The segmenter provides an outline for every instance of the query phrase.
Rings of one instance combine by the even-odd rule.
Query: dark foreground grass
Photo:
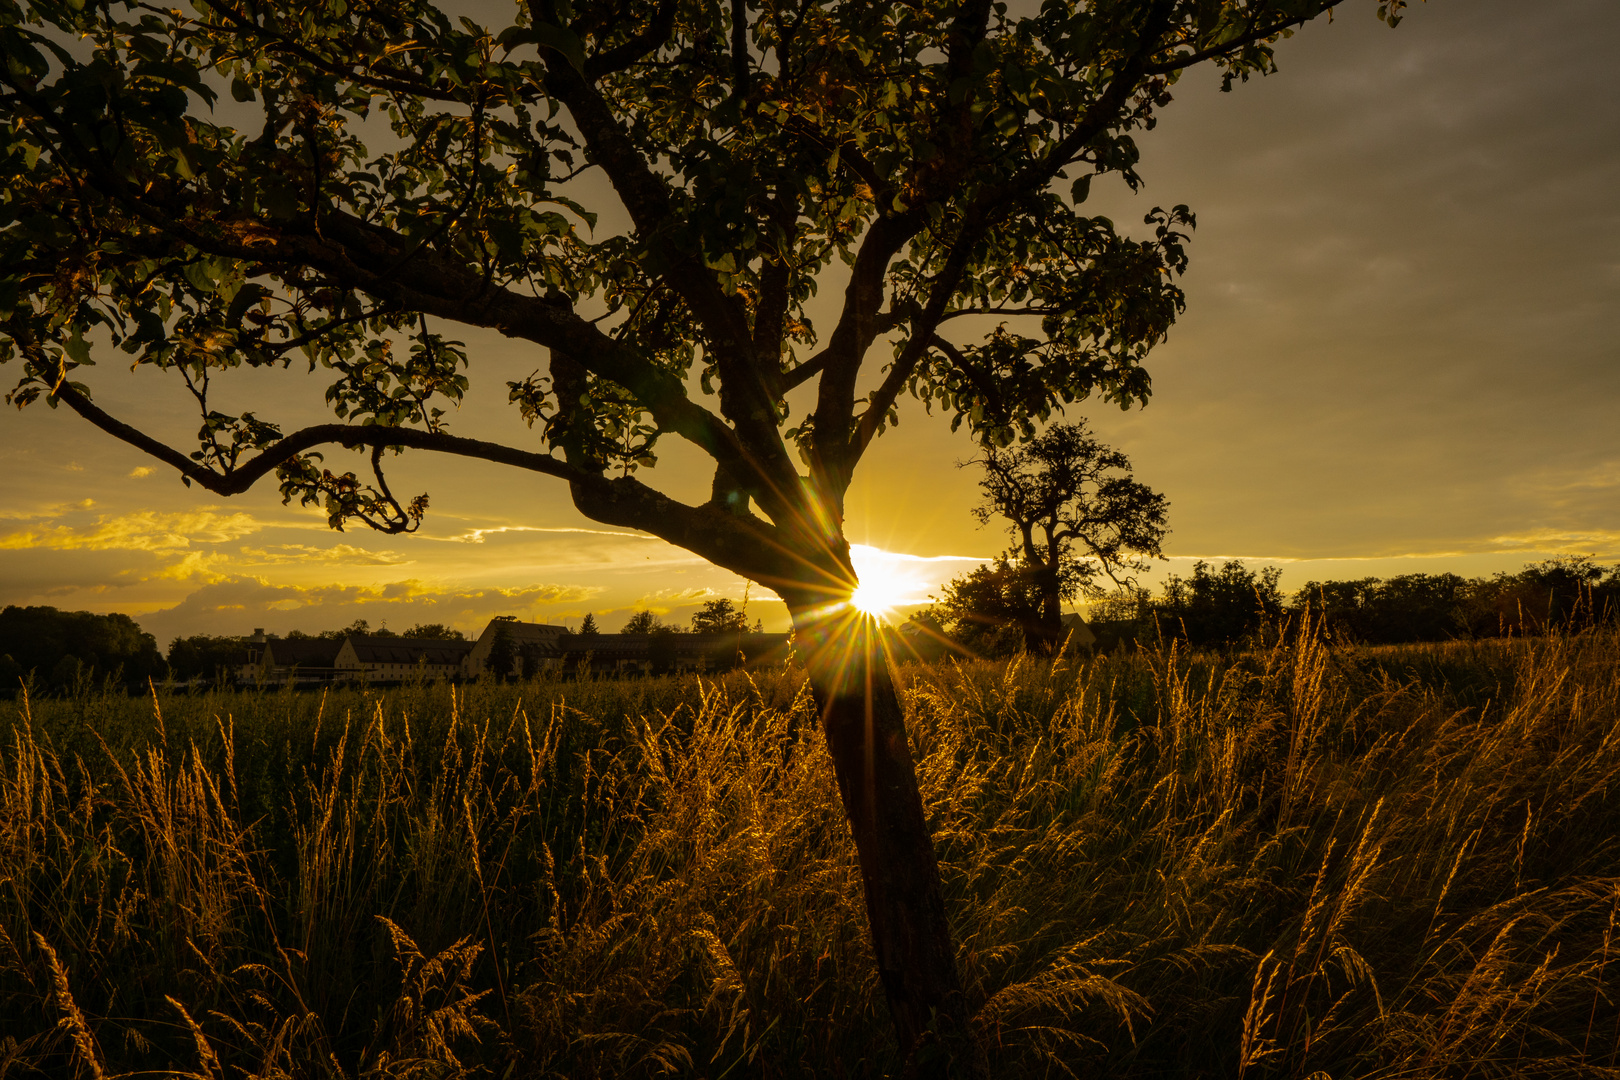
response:
[[[876,1077],[894,1068],[889,1028],[867,949],[858,877],[813,710],[796,674],[744,677],[290,692],[21,701],[0,750],[0,1077],[158,1075],[209,1077]],[[1613,636],[1345,651],[1310,637],[1242,658],[1188,657],[1172,649],[1098,661],[988,663],[907,669],[905,697],[973,1009],[1001,1075],[1387,1077],[1620,1076],[1620,639]]]

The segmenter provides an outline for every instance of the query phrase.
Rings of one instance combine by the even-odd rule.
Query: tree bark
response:
[[[790,603],[798,651],[805,660],[859,859],[875,956],[905,1066],[902,1075],[920,1077],[986,1077],[986,1058],[975,1037],[955,962],[955,949],[945,911],[938,865],[924,812],[901,709],[875,621],[844,604]]]
[[[1061,647],[1064,639],[1061,606],[1061,588],[1059,571],[1056,565],[1047,565],[1036,563],[1034,572],[1040,598],[1038,625],[1036,629],[1037,642],[1042,650],[1054,652]]]

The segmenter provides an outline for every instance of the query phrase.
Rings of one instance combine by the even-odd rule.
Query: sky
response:
[[[1197,213],[1185,313],[1149,362],[1155,392],[1148,407],[1124,412],[1102,404],[1070,411],[1131,457],[1138,479],[1168,496],[1172,534],[1148,584],[1205,560],[1281,566],[1285,589],[1316,580],[1444,571],[1483,576],[1563,553],[1620,563],[1620,89],[1611,59],[1620,52],[1620,2],[1606,0],[1426,0],[1392,32],[1362,3],[1306,27],[1278,48],[1279,73],[1221,92],[1211,72],[1184,77],[1155,130],[1141,135],[1143,192],[1099,183],[1089,204],[1131,233],[1152,206],[1186,203]],[[0,603],[129,613],[157,637],[339,628],[359,618],[395,629],[438,621],[474,634],[495,614],[574,625],[589,611],[609,631],[642,607],[683,622],[703,600],[729,596],[772,629],[786,629],[786,610],[772,595],[656,539],[594,524],[576,513],[559,481],[483,463],[407,455],[389,476],[396,491],[431,493],[429,518],[414,536],[331,531],[318,510],[282,506],[273,485],[227,500],[183,487],[174,475],[68,413],[37,405],[0,419]],[[970,441],[914,404],[868,454],[849,497],[847,529],[864,579],[884,581],[908,605],[1005,547],[1006,536],[969,516],[977,496]],[[494,335],[467,331],[473,390],[451,430],[528,445],[533,439],[505,402],[505,382],[543,366],[544,355]],[[196,425],[172,388],[104,363],[91,383],[102,405],[185,445]],[[242,409],[271,405],[284,427],[320,419],[322,383],[296,372],[245,372],[232,392]],[[709,476],[694,453],[667,444],[652,479],[673,495],[702,499]]]

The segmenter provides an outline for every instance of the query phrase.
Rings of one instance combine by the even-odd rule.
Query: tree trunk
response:
[[[1061,606],[1061,588],[1059,571],[1056,565],[1049,566],[1041,565],[1035,571],[1040,601],[1038,635],[1042,650],[1055,652],[1064,642]]]
[[[920,795],[901,710],[875,621],[844,605],[791,604],[798,650],[806,662],[862,873],[874,953],[905,1065],[904,1075],[922,1077],[982,1077],[988,1074],[984,1055],[975,1038],[955,963],[955,950],[945,912],[938,866]]]

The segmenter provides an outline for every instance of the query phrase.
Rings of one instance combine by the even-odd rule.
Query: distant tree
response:
[[[10,698],[15,695],[27,674],[24,668],[8,653],[0,656],[0,697]]]
[[[599,632],[598,626],[593,613],[587,613],[582,620],[578,632],[581,637],[597,636]]]
[[[1045,640],[1042,624],[1042,595],[1040,579],[1029,568],[1003,555],[958,576],[944,586],[935,603],[917,617],[920,624],[938,630],[972,652],[985,656],[1007,655]]]
[[[1464,617],[1471,635],[1482,637],[1503,634],[1540,634],[1552,628],[1581,628],[1601,619],[1614,619],[1620,606],[1620,566],[1609,572],[1605,582],[1605,568],[1593,562],[1591,556],[1563,556],[1527,565],[1516,574],[1501,573],[1471,582]]]
[[[1231,560],[1215,571],[1206,561],[1198,560],[1189,579],[1171,574],[1163,588],[1163,597],[1153,605],[1162,633],[1181,633],[1194,645],[1221,645],[1235,643],[1261,629],[1269,621],[1281,619],[1285,604],[1278,585],[1282,570],[1272,565],[1253,572],[1239,560]]]
[[[9,606],[0,612],[0,654],[7,655],[25,672],[32,671],[55,689],[66,688],[82,677],[115,676],[128,687],[141,686],[149,678],[162,678],[166,667],[154,638],[127,615],[61,611],[49,606],[22,607]]]
[[[317,635],[320,639],[339,640],[352,636],[365,637],[395,637],[400,636],[385,627],[371,628],[367,619],[358,618],[348,626],[340,629],[323,631]]]
[[[188,637],[175,637],[168,646],[167,657],[170,676],[178,680],[187,681],[199,679],[213,681],[221,686],[234,684],[237,670],[248,659],[248,645],[246,637],[193,635]]]
[[[538,675],[542,667],[542,651],[540,645],[532,640],[519,645],[516,650],[520,676],[525,680],[532,679]]]
[[[710,633],[731,632],[746,633],[750,631],[750,625],[744,610],[740,609],[728,598],[720,598],[706,601],[691,618],[691,630],[695,633]]]
[[[621,630],[625,634],[652,634],[667,629],[657,615],[649,610],[642,610],[634,613]]]
[[[1474,586],[1469,581],[1455,574],[1409,574],[1385,580],[1374,577],[1353,580],[1309,582],[1295,593],[1291,607],[1299,613],[1309,612],[1324,619],[1328,627],[1357,642],[1388,643],[1443,640],[1468,633],[1466,607]]]
[[[1086,617],[1087,624],[1096,638],[1095,648],[1100,652],[1106,652],[1156,636],[1154,601],[1150,590],[1139,585],[1130,584],[1091,601]]]
[[[1094,438],[1083,421],[1054,425],[1022,447],[1001,449],[991,446],[971,462],[982,467],[984,500],[973,512],[982,524],[1003,517],[1015,539],[1013,557],[1040,599],[1038,615],[1025,629],[1031,643],[1056,644],[1062,640],[1062,603],[1079,595],[1100,596],[1106,592],[1097,579],[1106,577],[1116,588],[1132,582],[1132,574],[1146,570],[1145,557],[1159,557],[1166,532],[1166,499],[1134,479],[1127,456]]]
[[[440,623],[417,624],[404,631],[400,636],[406,639],[421,640],[465,640],[462,632]]]
[[[509,624],[515,619],[497,618],[489,653],[485,662],[487,671],[502,679],[510,677],[513,673],[518,661],[516,646]]]

